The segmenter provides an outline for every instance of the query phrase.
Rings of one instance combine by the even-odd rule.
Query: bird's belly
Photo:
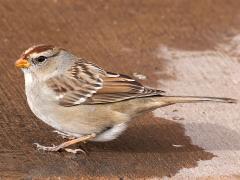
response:
[[[91,134],[96,132],[97,136],[93,141],[109,141],[114,139],[118,137],[126,128],[127,127],[125,123],[121,123],[113,126],[112,128],[107,131],[100,133],[108,124],[103,122],[102,124],[96,123],[98,124],[92,122],[92,119],[89,119],[78,114],[77,116],[72,112],[71,108],[67,107],[57,107],[53,108],[48,105],[46,105],[42,106],[38,104],[32,105],[28,104],[33,112],[36,116],[47,124],[56,129],[69,135],[76,137],[82,137],[80,136]],[[81,108],[79,108],[79,111],[81,111]],[[94,114],[93,112],[92,115]]]
[[[69,107],[65,107],[58,104],[54,98],[55,96],[47,89],[43,87],[37,87],[33,89],[26,87],[26,91],[27,99],[29,106],[33,113],[41,120],[52,127],[57,130],[76,137],[79,137],[83,135],[95,133],[97,134],[101,132],[108,127],[117,127],[112,129],[115,131],[110,131],[104,134],[96,140],[100,141],[105,140],[103,141],[114,139],[119,133],[125,129],[124,126],[125,125],[115,126],[124,123],[130,120],[129,116],[127,114],[112,110],[110,106],[106,106],[82,105]]]
[[[104,112],[100,109],[93,106],[85,106],[87,105],[82,106],[64,107],[59,105],[52,101],[46,100],[48,98],[41,98],[41,96],[35,97],[31,97],[30,94],[27,98],[29,106],[33,113],[41,120],[52,127],[57,130],[76,137],[79,137],[83,135],[94,133],[98,133],[107,127],[117,125],[113,120],[117,118],[122,119],[126,119],[126,117],[121,117],[121,114],[116,117],[114,116],[114,112]],[[115,126],[114,131],[110,131],[104,134],[96,140],[101,141],[105,141],[109,140],[114,139],[117,134],[120,134],[120,130],[122,129],[124,130],[123,126]],[[121,124],[121,121],[118,122]]]

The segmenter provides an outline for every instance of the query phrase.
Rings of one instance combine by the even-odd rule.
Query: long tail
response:
[[[237,103],[237,100],[235,99],[230,98],[214,97],[208,97],[192,96],[163,96],[161,99],[168,104],[169,102],[169,104],[182,103],[191,103],[202,102],[206,102],[210,101],[211,102],[228,103]]]
[[[123,101],[117,104],[121,106],[117,107],[121,113],[122,112],[126,113],[133,117],[138,115],[144,112],[151,111],[158,108],[178,103],[191,103],[206,102],[210,102],[229,103],[237,103],[237,100],[235,99],[230,98],[212,97],[189,96],[188,96],[151,96],[153,97],[138,98],[128,101]]]

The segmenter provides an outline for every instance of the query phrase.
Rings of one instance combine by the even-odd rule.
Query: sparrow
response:
[[[167,96],[164,91],[152,88],[145,87],[134,79],[126,75],[109,72],[95,64],[77,56],[66,50],[52,45],[36,45],[23,52],[19,60],[15,62],[16,67],[21,68],[24,74],[25,82],[25,91],[28,104],[32,112],[41,120],[55,129],[58,134],[69,140],[57,146],[43,146],[37,143],[37,148],[46,151],[56,151],[63,150],[74,153],[83,150],[79,149],[70,149],[69,146],[80,142],[91,141],[109,141],[118,137],[127,127],[129,121],[142,114],[158,108],[178,103],[212,102],[231,103],[237,103],[235,99],[228,98],[210,97],[178,96]]]

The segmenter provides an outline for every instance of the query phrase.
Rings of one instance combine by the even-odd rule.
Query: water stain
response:
[[[213,154],[205,151],[200,147],[192,144],[191,139],[185,135],[184,127],[181,124],[164,119],[156,118],[147,114],[146,116],[132,123],[127,131],[117,139],[111,142],[99,143],[91,142],[81,146],[88,151],[88,156],[80,155],[71,155],[64,153],[61,155],[63,159],[68,160],[73,164],[71,168],[74,169],[74,173],[83,176],[90,176],[94,177],[98,176],[111,177],[129,177],[133,178],[174,176],[177,172],[183,168],[191,168],[196,167],[199,160],[211,160],[214,156]],[[65,174],[65,168],[70,168],[61,166],[60,170],[58,162],[55,167],[48,165],[43,168],[44,174],[58,175]],[[42,173],[33,169],[31,172],[36,176],[35,172]],[[182,145],[181,147],[175,146],[175,144]],[[148,122],[147,122],[143,119],[148,119]]]

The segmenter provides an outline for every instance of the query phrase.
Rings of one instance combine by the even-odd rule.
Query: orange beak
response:
[[[20,59],[16,61],[15,64],[17,68],[26,68],[30,67],[30,63],[26,60],[24,59]]]

